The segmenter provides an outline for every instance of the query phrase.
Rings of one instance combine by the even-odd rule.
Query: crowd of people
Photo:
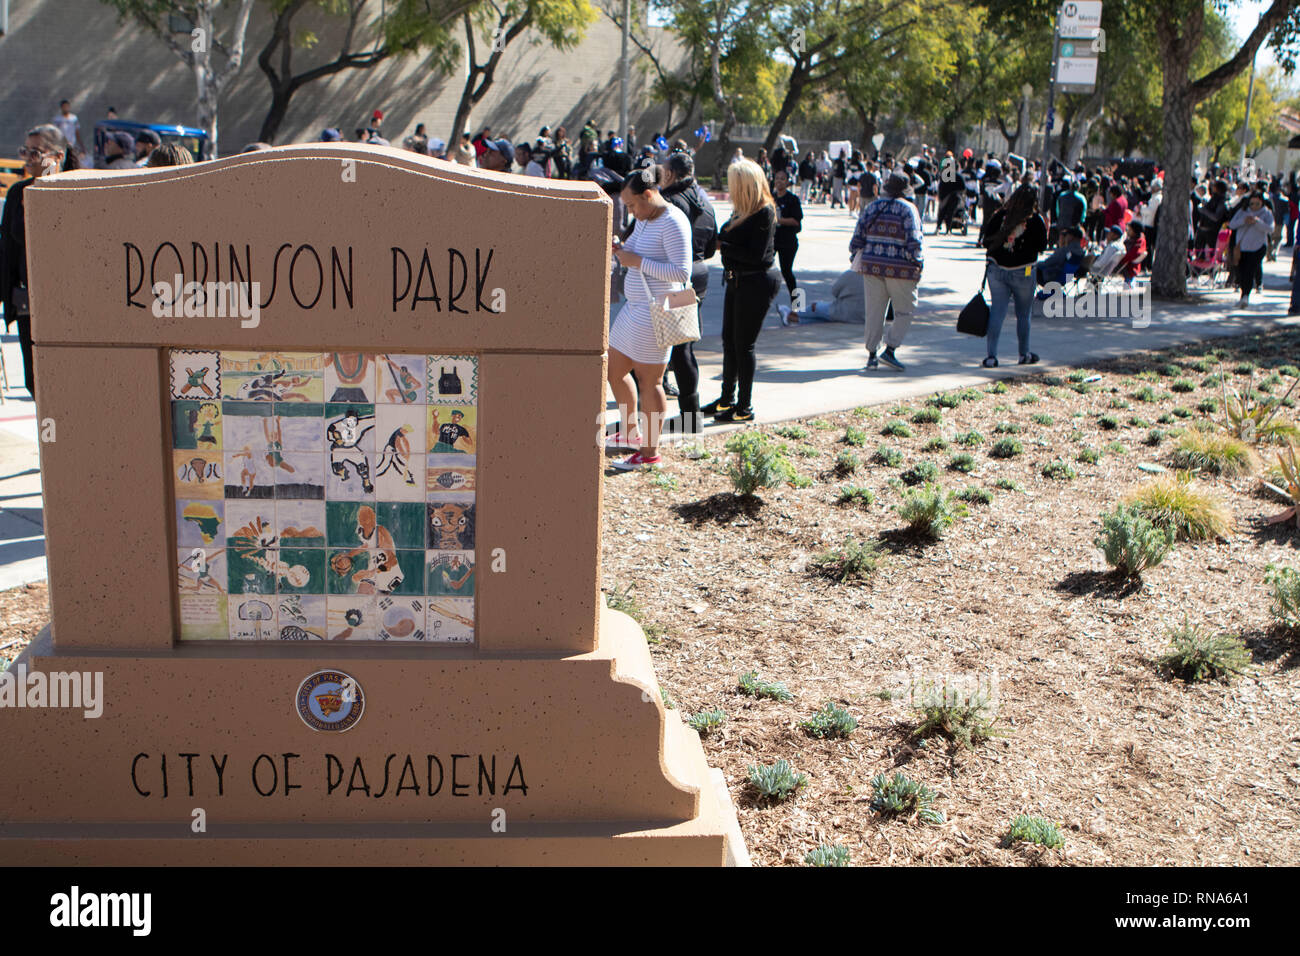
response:
[[[1016,155],[976,157],[970,148],[956,154],[926,146],[905,162],[886,152],[870,157],[847,147],[799,152],[789,137],[749,160],[738,147],[726,167],[731,216],[719,226],[710,194],[695,180],[695,152],[708,138],[707,128],[697,131],[695,146],[657,133],[643,143],[630,125],[622,136],[589,120],[573,141],[564,126],[542,127],[534,139],[516,143],[486,125],[451,144],[429,135],[423,122],[401,141],[404,149],[467,166],[537,177],[593,180],[616,201],[616,235],[611,253],[612,285],[624,301],[611,323],[609,379],[623,422],[609,435],[609,447],[632,452],[617,467],[634,468],[656,463],[661,430],[699,433],[706,418],[722,422],[752,421],[756,343],[783,283],[791,302],[777,307],[783,325],[825,321],[863,321],[868,369],[906,370],[898,355],[917,307],[927,221],[935,234],[975,231],[974,243],[985,250],[989,302],[984,367],[997,367],[1001,326],[1014,308],[1019,363],[1040,361],[1030,347],[1032,303],[1060,283],[1112,277],[1129,287],[1149,270],[1166,203],[1162,171],[1152,162],[1043,165]],[[1262,264],[1284,244],[1293,250],[1300,195],[1296,174],[1261,178],[1213,165],[1203,171],[1197,163],[1189,202],[1188,270],[1227,273],[1245,305],[1262,280]],[[23,191],[35,179],[88,162],[77,118],[66,100],[52,122],[31,128],[20,151],[27,177],[10,188],[0,224],[0,298],[8,323],[18,328],[28,389],[35,393],[26,293]],[[702,406],[698,367],[691,342],[660,350],[652,334],[649,309],[675,287],[690,286],[701,303],[709,291],[709,260],[721,252],[723,299],[721,394]],[[822,204],[857,217],[847,251],[851,265],[833,283],[831,301],[804,303],[794,269],[806,205]],[[136,134],[109,132],[96,150],[95,165],[112,170],[193,163],[191,152],[145,128]],[[386,146],[381,109],[353,131],[357,143]],[[317,137],[323,142],[343,142],[341,130],[330,126]],[[680,414],[667,419],[667,398],[676,395]],[[244,151],[271,148],[253,142]]]

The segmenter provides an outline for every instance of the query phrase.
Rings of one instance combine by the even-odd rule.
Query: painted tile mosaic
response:
[[[181,640],[342,640],[471,643],[474,639],[476,458],[479,435],[478,357],[470,355],[220,351],[175,350],[169,356],[178,598]]]

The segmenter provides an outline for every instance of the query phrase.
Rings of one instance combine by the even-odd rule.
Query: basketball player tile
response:
[[[326,598],[327,614],[326,628],[328,640],[375,640],[377,635],[377,604],[375,595],[339,595],[331,594]]]
[[[427,355],[381,354],[375,357],[376,386],[374,392],[375,402],[379,404],[423,406],[426,402],[427,380]]]
[[[478,396],[478,360],[476,356],[460,355],[429,355],[428,360],[428,403],[476,405]]]
[[[228,618],[228,595],[212,593],[182,593],[179,599],[180,639],[184,641],[215,640],[225,641],[229,639]]]
[[[222,411],[220,401],[173,401],[171,411],[173,449],[215,451],[222,451]]]
[[[230,640],[249,641],[266,641],[276,639],[276,626],[274,604],[276,595],[248,594],[234,594],[228,598],[228,631]]]
[[[426,535],[425,527],[426,517],[426,505],[422,502],[380,502],[375,506],[376,523],[387,535],[387,539],[395,549],[407,550],[411,549],[424,550]],[[387,543],[381,541],[372,543],[372,547],[388,547]]]
[[[426,618],[425,601],[424,597],[409,597],[384,595],[377,597],[376,610],[377,639],[387,641],[423,641],[425,637],[425,622]]]
[[[176,499],[215,501],[224,498],[224,464],[222,452],[173,451],[173,487]]]
[[[382,595],[404,595],[415,596],[424,594],[425,576],[424,560],[426,553],[422,550],[399,550],[395,552],[375,552],[371,564],[375,571],[374,583],[377,591]]]
[[[226,548],[219,546],[181,548],[177,549],[177,585],[180,593],[200,593],[225,594],[227,587],[227,575]]]
[[[326,577],[327,583],[327,594],[341,596],[374,593],[374,589],[371,583],[374,577],[374,570],[371,565],[374,552],[349,548],[328,548]]]
[[[474,639],[474,600],[436,597],[429,597],[427,601],[425,633],[425,640],[429,642],[448,643],[472,643]]]
[[[226,535],[224,521],[225,502],[215,500],[209,501],[178,499],[176,505],[177,547],[224,547]]]
[[[276,629],[279,640],[285,641],[323,640],[327,637],[327,598],[323,595],[309,595],[290,594],[277,596],[276,605]]]
[[[373,404],[375,400],[376,382],[376,355],[367,353],[324,353],[324,398],[327,403]]]
[[[220,371],[220,357],[218,352],[172,349],[169,354],[170,376],[170,394],[173,399],[196,400],[213,400],[221,398]]]

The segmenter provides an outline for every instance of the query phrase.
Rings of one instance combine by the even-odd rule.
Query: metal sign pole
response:
[[[1040,199],[1040,210],[1046,218],[1048,214],[1049,186],[1050,141],[1054,123],[1054,104],[1060,43],[1061,17],[1061,10],[1059,9],[1053,37],[1053,52],[1050,70],[1047,107],[1047,114],[1043,147]]]

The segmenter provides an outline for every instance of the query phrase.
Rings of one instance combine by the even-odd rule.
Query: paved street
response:
[[[754,400],[759,422],[773,422],[868,404],[898,401],[942,389],[975,384],[1197,339],[1235,334],[1297,320],[1286,318],[1289,258],[1266,265],[1265,294],[1246,312],[1234,312],[1235,292],[1212,292],[1202,304],[1174,307],[1155,303],[1149,328],[1136,330],[1127,319],[1034,319],[1032,347],[1043,360],[1035,367],[1017,367],[1013,317],[1003,329],[1003,366],[995,370],[982,369],[983,341],[956,334],[953,328],[958,310],[971,298],[981,279],[983,258],[971,238],[926,237],[926,259],[917,318],[898,356],[909,366],[906,374],[884,369],[867,374],[861,324],[818,323],[782,328],[774,307],[758,343],[758,364]],[[45,578],[45,568],[36,417],[22,382],[22,364],[15,336],[0,339],[10,383],[0,408],[0,590]],[[846,212],[808,206],[795,270],[809,301],[828,300],[831,284],[847,264],[853,220]],[[717,397],[722,356],[720,338],[722,308],[721,265],[714,259],[710,290],[703,307],[704,340],[696,345],[702,373],[701,396],[705,402]],[[718,204],[720,222],[730,213],[726,204]],[[789,302],[783,286],[777,302]]]

